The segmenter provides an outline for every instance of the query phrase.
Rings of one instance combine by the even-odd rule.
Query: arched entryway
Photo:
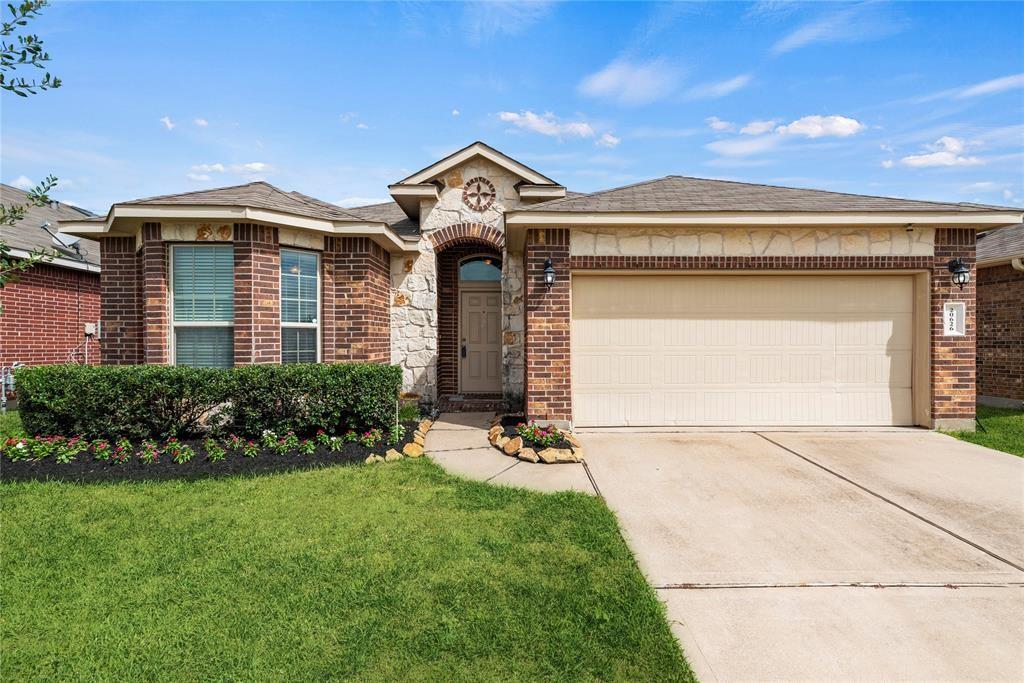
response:
[[[461,238],[439,246],[436,252],[438,279],[438,395],[441,400],[455,396],[471,399],[501,400],[502,394],[502,294],[501,281],[502,255],[499,246],[488,240],[477,237],[460,236]]]

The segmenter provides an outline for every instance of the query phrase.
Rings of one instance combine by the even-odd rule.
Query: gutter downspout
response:
[[[1015,270],[1020,271],[1024,271],[1024,259],[1020,258],[1015,258],[1010,261],[1011,267]]]

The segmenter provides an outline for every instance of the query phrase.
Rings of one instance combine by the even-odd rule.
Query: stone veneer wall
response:
[[[700,228],[672,229],[623,228],[615,229],[572,229],[572,256],[931,256],[934,250],[935,230],[931,228],[915,228],[911,233],[902,228],[880,229],[789,228],[774,229],[733,227],[720,229]]]
[[[435,249],[429,235],[449,226],[468,224],[503,230],[503,212],[521,205],[515,185],[521,179],[485,159],[473,159],[439,179],[445,183],[439,199],[421,201],[421,237],[416,255],[393,255],[391,263],[391,285],[392,289],[391,328],[392,362],[403,367],[403,391],[431,400],[437,399],[438,371],[438,279]],[[505,398],[514,404],[521,400],[523,391],[523,286],[521,258],[503,252],[503,320],[502,353]],[[471,210],[461,201],[464,182],[478,176],[486,177],[496,187],[497,199],[487,211],[480,213]]]

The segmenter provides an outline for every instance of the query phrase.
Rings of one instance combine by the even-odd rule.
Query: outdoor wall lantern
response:
[[[947,268],[952,275],[952,282],[957,285],[961,291],[965,284],[969,282],[970,276],[968,267],[960,258],[956,258],[947,262]]]
[[[544,276],[544,282],[548,290],[550,290],[555,281],[556,273],[551,259],[549,258],[545,261],[543,274]]]

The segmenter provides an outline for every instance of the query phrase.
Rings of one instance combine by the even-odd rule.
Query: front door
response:
[[[480,291],[466,290],[460,291],[460,326],[459,367],[460,391],[464,393],[501,393],[500,359],[501,351],[501,290],[494,289]]]

